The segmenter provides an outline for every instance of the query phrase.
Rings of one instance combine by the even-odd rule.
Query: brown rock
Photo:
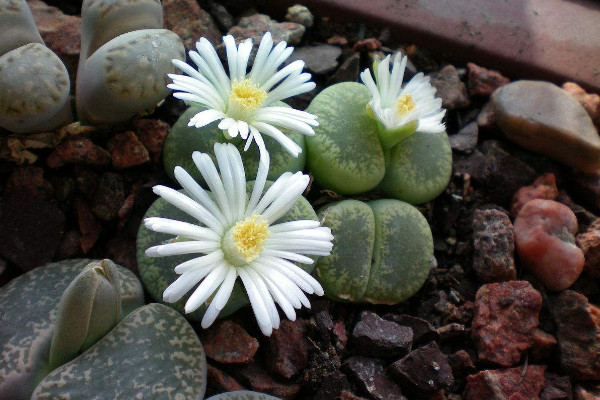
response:
[[[207,381],[209,386],[213,389],[218,392],[228,392],[232,391],[245,390],[245,388],[241,385],[233,378],[221,370],[207,363]]]
[[[586,206],[596,210],[600,210],[600,173],[592,174],[587,174],[579,173],[581,174],[576,174],[573,180],[573,190],[579,195]]]
[[[571,96],[567,92],[548,82],[532,81],[517,81],[504,86],[497,90],[491,98],[494,103],[497,123],[508,138],[524,148],[547,156],[581,171],[588,173],[595,173],[600,167],[600,138],[597,131],[585,109]]]
[[[502,75],[497,71],[480,67],[473,63],[467,63],[468,73],[468,87],[470,95],[475,96],[489,96],[495,89],[510,82],[510,80]]]
[[[539,363],[548,361],[557,343],[556,338],[552,335],[540,329],[537,328],[532,331],[531,336],[533,340],[533,343],[530,349],[529,354],[535,363]]]
[[[451,367],[454,379],[464,379],[467,375],[475,372],[476,368],[471,358],[468,353],[464,350],[459,350],[453,354],[448,357],[448,362]]]
[[[266,15],[262,14],[255,14],[241,18],[238,24],[230,29],[228,33],[234,36],[237,43],[248,38],[252,38],[256,48],[262,37],[267,31],[271,32],[273,40],[275,44],[281,41],[285,41],[291,45],[295,45],[299,44],[306,29],[303,25],[292,22],[288,22],[278,23]]]
[[[577,220],[574,214],[567,206],[551,200],[535,199],[525,204],[515,220],[514,226],[516,247],[522,265],[549,289],[555,291],[565,290],[575,282],[583,270],[584,260],[583,252],[574,244],[575,240],[574,235],[577,231]]]
[[[473,221],[473,267],[480,281],[487,283],[512,280],[516,279],[516,270],[514,260],[514,235],[513,226],[505,212],[495,209],[477,209],[474,214]]]
[[[288,8],[287,13],[285,17],[286,20],[300,24],[308,28],[312,27],[314,22],[314,17],[310,11],[307,7],[299,4],[297,4]]]
[[[562,85],[562,88],[566,91],[578,101],[584,108],[587,112],[591,118],[596,124],[600,124],[600,95],[596,94],[588,94],[585,90],[575,83],[571,82],[567,82]]]
[[[386,314],[384,318],[388,320],[396,322],[398,324],[411,329],[413,338],[413,345],[417,345],[426,344],[432,341],[439,341],[439,335],[434,327],[427,320],[409,315]]]
[[[340,393],[339,400],[367,400],[366,398],[358,396],[351,392],[347,390],[342,390]]]
[[[281,321],[279,329],[274,330],[272,335],[267,340],[267,359],[269,369],[281,376],[288,379],[295,375],[305,368],[308,362],[308,346],[306,340],[306,330],[304,320],[290,321],[286,319]]]
[[[299,60],[305,61],[305,68],[315,74],[322,75],[331,71],[338,66],[337,58],[341,55],[341,50],[339,47],[326,44],[319,44],[321,45],[305,46],[301,47],[295,50],[286,63],[290,63]]]
[[[287,384],[276,381],[264,370],[254,363],[239,365],[235,370],[240,380],[245,382],[252,390],[269,394],[284,399],[293,399],[298,393],[301,387],[297,384]]]
[[[122,266],[137,274],[139,272],[138,269],[136,253],[136,241],[135,237],[127,237],[123,234],[120,233],[110,239],[106,246],[106,253],[107,257]]]
[[[202,343],[207,357],[224,364],[237,364],[248,363],[252,360],[258,349],[259,345],[258,341],[247,333],[241,326],[232,321],[224,320],[216,323],[204,331],[202,335]]]
[[[413,338],[413,333],[411,328],[403,326],[394,322],[385,320],[380,317],[376,314],[368,311],[363,311],[352,332],[352,342],[356,353],[362,355],[382,358],[404,356],[410,351]]]
[[[149,161],[149,155],[147,150],[132,131],[128,131],[114,136],[107,142],[107,146],[111,154],[113,168],[122,169],[131,167],[141,165]]]
[[[72,258],[80,253],[81,249],[80,245],[82,236],[78,230],[71,230],[64,233],[61,239],[61,242],[56,252],[56,259],[65,259]]]
[[[600,309],[594,305],[590,304],[585,296],[570,290],[566,290],[552,300],[552,308],[557,329],[557,335],[561,357],[561,369],[577,380],[600,380]]]
[[[484,105],[477,116],[476,121],[479,128],[483,130],[490,129],[496,126],[496,122],[494,106],[493,102],[489,101]]]
[[[165,139],[169,132],[170,128],[168,124],[158,119],[140,119],[133,122],[133,125],[136,135],[151,155],[153,162],[157,163],[161,160]]]
[[[115,218],[124,201],[124,196],[123,179],[120,175],[106,171],[100,178],[93,197],[92,210],[97,217],[103,220],[109,220]]]
[[[477,122],[473,121],[464,126],[455,134],[449,136],[449,139],[451,147],[454,150],[466,153],[471,153],[475,148],[477,144],[479,131],[478,127]]]
[[[439,71],[431,74],[431,83],[433,87],[437,89],[436,96],[442,98],[442,106],[448,110],[468,107],[469,103],[469,99],[465,85],[459,78],[456,68],[452,65],[448,65]]]
[[[344,37],[341,36],[337,34],[334,34],[334,35],[327,39],[327,43],[332,45],[343,46],[347,45],[348,44],[348,40]]]
[[[360,40],[355,43],[353,47],[353,50],[359,52],[369,51],[373,51],[378,49],[383,45],[380,41],[375,38],[369,38],[361,40]]]
[[[350,377],[360,386],[362,390],[369,394],[377,400],[406,400],[401,391],[400,387],[390,378],[386,372],[384,363],[380,360],[373,358],[359,356],[347,359],[345,365]]]
[[[543,199],[552,200],[556,199],[559,195],[555,177],[551,172],[538,177],[530,186],[523,187],[516,192],[513,198],[511,208],[511,213],[515,218],[523,206],[529,201],[535,199]]]
[[[557,376],[549,373],[546,377],[545,385],[541,392],[539,396],[541,400],[573,400],[573,395],[572,391],[571,384],[569,377],[563,376]]]
[[[82,235],[80,242],[80,245],[83,252],[85,254],[93,247],[100,235],[102,229],[102,225],[92,212],[90,206],[81,198],[76,198],[74,201],[74,205],[77,213],[79,229]]]
[[[539,292],[533,288],[529,282],[523,281],[512,281],[483,285],[477,292],[475,303],[475,314],[472,324],[472,335],[479,353],[479,360],[493,363],[503,366],[512,366],[518,362],[523,352],[533,345],[532,330],[537,327],[539,322],[538,318],[542,303],[542,298]]]
[[[94,144],[88,139],[84,137],[73,137],[59,144],[47,158],[45,163],[52,168],[57,168],[67,164],[79,164],[99,166],[105,166],[109,164],[111,159],[109,153],[104,149]]]
[[[357,82],[358,80],[360,64],[360,53],[355,53],[342,63],[342,64],[329,80],[327,84],[332,84],[349,81],[352,82]]]
[[[595,278],[600,278],[600,219],[598,219],[588,227],[587,231],[576,236],[576,244],[583,252],[585,261],[584,270],[590,275]]]
[[[44,172],[43,168],[35,166],[24,166],[20,167],[17,167],[7,179],[5,187],[5,192],[13,194],[20,194],[39,200],[50,200],[54,195],[54,189],[51,183],[44,179]]]
[[[221,43],[221,33],[209,13],[199,7],[197,0],[162,0],[164,23],[165,27],[178,35],[181,39],[184,45],[187,50],[195,49],[196,42],[202,37],[208,39],[213,45],[217,45]]]
[[[547,366],[525,365],[527,366],[507,369],[491,370],[485,370],[473,375],[468,376],[465,390],[463,394],[463,400],[539,400],[539,395],[545,383],[544,372]]]
[[[600,385],[594,384],[579,384],[575,386],[575,400],[598,400],[600,397]]]

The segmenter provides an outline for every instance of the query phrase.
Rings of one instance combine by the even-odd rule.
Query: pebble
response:
[[[539,396],[540,400],[573,400],[573,394],[571,384],[569,377],[565,376],[559,376],[552,374],[546,374],[546,380],[545,385],[541,392]]]
[[[332,45],[336,45],[342,47],[347,45],[348,44],[348,40],[344,37],[337,34],[334,34],[334,35],[327,39],[327,43]]]
[[[430,395],[440,390],[450,388],[454,381],[452,370],[445,355],[440,350],[437,342],[432,342],[414,350],[405,357],[389,366],[388,370],[394,379],[401,384],[402,388],[405,393],[410,394],[417,398],[422,398],[426,395]]]
[[[539,315],[542,304],[541,294],[527,281],[509,281],[509,282],[486,284],[477,291],[475,303],[475,312],[472,324],[472,336],[478,351],[479,360],[507,367],[518,363],[524,351],[530,348],[533,343],[532,332],[539,324]]]
[[[551,300],[551,306],[557,328],[557,335],[560,352],[560,363],[562,371],[566,372],[570,377],[576,380],[600,380],[600,317],[600,308],[590,303],[586,297],[579,293],[570,290],[566,290]]]
[[[600,278],[600,219],[596,219],[588,228],[587,231],[576,236],[576,244],[583,251],[585,262],[584,267],[584,271],[594,278]]]
[[[294,5],[288,8],[287,13],[285,17],[286,20],[291,22],[300,24],[308,28],[312,27],[314,23],[314,16],[307,7],[299,4]]]
[[[435,328],[432,326],[430,322],[424,319],[409,315],[387,314],[383,317],[387,320],[393,321],[398,324],[407,327],[411,329],[413,334],[413,339],[412,341],[413,345],[417,345],[426,344],[432,341],[439,341],[440,339],[439,335]]]
[[[227,364],[242,364],[251,362],[259,347],[258,341],[247,333],[246,330],[236,323],[229,320],[223,320],[216,323],[202,332],[202,343],[207,357],[220,363]]]
[[[274,380],[272,376],[266,371],[253,362],[249,364],[244,364],[236,367],[235,374],[242,383],[246,383],[253,390],[259,392],[267,393],[273,396],[285,399],[292,399],[296,397],[302,387],[298,384],[289,383],[284,383]]]
[[[566,289],[574,283],[582,272],[585,260],[582,250],[576,246],[574,236],[578,228],[577,220],[574,214],[566,205],[550,200],[534,199],[525,204],[515,220],[514,226],[516,247],[522,266],[531,273],[548,289],[554,291],[560,291]]]
[[[536,400],[541,391],[544,386],[545,381],[544,372],[547,366],[530,365],[526,365],[508,369],[486,370],[474,374],[467,377],[467,383],[462,398],[464,400],[504,400],[508,399],[517,400]]]
[[[119,232],[110,239],[106,245],[105,250],[107,257],[122,266],[139,275],[136,253],[137,249],[135,236],[131,237],[127,236],[124,232]]]
[[[13,194],[19,194],[39,200],[48,200],[54,197],[54,188],[51,183],[44,178],[44,172],[43,168],[36,166],[21,166],[14,169],[14,170],[8,178],[5,187],[5,192]]]
[[[578,194],[583,204],[596,211],[600,210],[600,173],[596,174],[585,174],[581,173],[576,175],[572,181],[574,193]]]
[[[483,153],[476,149],[471,154],[463,154],[457,153],[453,154],[453,169],[454,173],[463,174],[468,174],[470,178],[484,183],[485,169],[487,158]]]
[[[465,84],[460,79],[457,71],[455,67],[451,65],[447,65],[439,71],[434,73],[430,74],[432,86],[437,89],[436,96],[442,98],[442,107],[448,110],[451,110],[468,107],[470,103],[469,98]]]
[[[74,200],[73,204],[77,214],[78,224],[81,235],[80,244],[82,252],[85,254],[94,246],[100,235],[102,228],[100,221],[95,216],[87,202],[83,198],[79,197]]]
[[[578,101],[584,108],[596,125],[600,124],[600,95],[596,94],[588,94],[585,90],[575,83],[571,82],[567,82],[562,85],[562,88],[566,91]]]
[[[537,178],[531,185],[520,188],[513,197],[511,208],[511,213],[515,218],[523,206],[531,200],[538,199],[555,200],[559,194],[556,184],[556,179],[553,173],[547,173]]]
[[[308,363],[308,345],[306,339],[307,335],[306,330],[306,322],[303,320],[290,321],[286,319],[281,321],[279,329],[274,330],[271,336],[267,340],[266,348],[267,360],[267,366],[269,370],[287,379],[296,375],[305,368]]]
[[[92,205],[92,210],[97,217],[103,220],[110,220],[115,218],[124,201],[124,194],[123,179],[120,175],[106,171],[101,177],[94,193]]]
[[[348,358],[345,362],[345,366],[350,376],[365,392],[370,394],[375,400],[408,400],[402,394],[401,388],[390,378],[386,372],[384,363],[379,359],[360,356]]]
[[[297,60],[301,60],[305,62],[305,68],[317,75],[323,75],[335,69],[338,65],[337,60],[341,54],[341,49],[336,46],[325,44],[319,44],[321,45],[306,46],[296,49],[289,59],[285,63],[289,64]]]
[[[467,63],[468,73],[468,88],[470,96],[489,96],[499,87],[509,83],[510,80],[497,71],[484,68],[472,63]]]
[[[90,140],[84,137],[73,137],[59,144],[47,158],[45,163],[51,168],[57,168],[69,164],[77,164],[99,166],[99,167],[106,166],[111,163],[111,158],[109,152],[102,148],[96,145]]]
[[[564,90],[548,82],[523,80],[510,83],[497,90],[491,98],[494,104],[497,123],[507,138],[524,148],[544,155],[586,173],[595,173],[600,167],[600,137],[589,116],[581,104]]]
[[[230,30],[234,25],[234,21],[233,17],[229,12],[226,7],[219,2],[214,1],[209,3],[209,10],[212,15],[219,26],[221,28],[225,31]]]
[[[154,163],[158,163],[161,159],[165,140],[170,130],[169,124],[157,119],[140,119],[133,122],[135,134],[150,154]]]
[[[517,275],[514,259],[514,231],[513,226],[508,216],[505,212],[495,209],[476,209],[473,218],[473,267],[480,281],[486,283],[514,280]]]
[[[355,43],[353,47],[353,50],[357,52],[374,51],[379,49],[382,45],[382,44],[378,39],[374,38],[369,38],[361,40],[360,40]]]
[[[314,396],[313,400],[325,400],[342,398],[342,392],[347,392],[349,396],[354,394],[350,390],[350,384],[345,374],[344,374],[338,370],[336,370],[328,374],[323,374],[320,384]]]
[[[107,143],[107,147],[111,154],[113,168],[122,169],[141,165],[149,161],[149,155],[146,149],[135,134],[131,131],[126,131],[126,132],[114,135]]]
[[[453,150],[466,153],[471,153],[475,148],[477,144],[479,132],[479,128],[476,121],[474,121],[469,123],[464,126],[455,134],[449,136],[450,145]]]
[[[245,390],[245,388],[241,385],[232,377],[221,370],[215,367],[210,364],[206,364],[207,368],[207,377],[208,386],[218,392],[228,392],[232,391]]]
[[[298,45],[301,41],[306,29],[303,25],[292,22],[287,22],[279,23],[273,20],[269,16],[262,14],[254,14],[240,19],[239,23],[228,31],[228,34],[233,35],[237,43],[251,37],[256,48],[262,37],[267,31],[271,32],[273,40],[275,44],[281,41],[285,41],[290,45]]]
[[[600,385],[596,384],[586,383],[588,384],[577,384],[575,387],[575,400],[596,400],[600,399]]]
[[[557,344],[556,338],[552,335],[540,329],[536,328],[531,332],[531,336],[533,340],[533,343],[529,351],[530,356],[534,362],[539,363],[547,362],[550,358],[554,349]]]
[[[72,258],[77,255],[80,254],[81,250],[80,244],[81,240],[81,233],[77,230],[69,230],[63,234],[61,238],[61,242],[56,252],[56,259],[63,259]]]
[[[413,332],[411,328],[400,325],[394,322],[383,319],[373,312],[363,311],[360,315],[359,319],[354,328],[352,334],[352,343],[356,354],[367,356],[387,358],[392,357],[405,356],[411,349],[413,338]]]
[[[195,50],[196,43],[201,37],[205,37],[214,45],[221,43],[222,35],[216,24],[210,14],[201,8],[196,0],[162,0],[164,26],[178,35],[182,41],[187,50]]]
[[[328,81],[328,85],[331,85],[337,83],[349,81],[350,82],[358,82],[360,63],[360,53],[353,53],[349,58],[345,60],[342,64]]]
[[[456,352],[448,357],[448,362],[451,367],[454,379],[465,379],[467,375],[474,373],[477,369],[474,364],[470,356],[466,351],[461,349]]]

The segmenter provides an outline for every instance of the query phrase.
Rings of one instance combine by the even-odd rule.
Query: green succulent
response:
[[[325,291],[325,295],[335,300],[362,303],[387,304],[396,304],[405,300],[415,294],[422,286],[435,262],[432,236],[428,223],[418,210],[409,204],[398,200],[384,199],[366,203],[356,200],[345,200],[329,204],[319,211],[318,215],[323,224],[331,229],[334,239],[333,250],[329,256],[319,258],[315,272]]]

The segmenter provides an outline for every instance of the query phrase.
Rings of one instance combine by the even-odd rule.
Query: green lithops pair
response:
[[[170,308],[157,304],[144,305],[142,288],[136,277],[129,271],[108,261],[68,260],[35,269],[15,279],[0,289],[0,342],[4,356],[0,360],[0,399],[39,399],[60,398],[81,399],[98,398],[109,399],[158,398],[168,393],[174,398],[187,399],[203,399],[206,383],[206,363],[204,353],[197,336],[184,318]]]
[[[428,223],[419,211],[409,204],[398,200],[384,199],[366,203],[355,200],[345,200],[329,204],[319,211],[319,217],[324,225],[330,227],[334,238],[334,245],[331,254],[318,260],[315,273],[325,289],[325,294],[332,299],[343,301],[382,304],[396,304],[405,300],[415,294],[421,287],[435,262],[433,254],[433,239]]]

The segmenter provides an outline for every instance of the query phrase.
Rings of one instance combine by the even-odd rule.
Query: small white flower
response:
[[[444,131],[445,127],[442,121],[446,111],[441,108],[442,100],[435,97],[436,90],[430,83],[430,78],[418,73],[402,88],[403,77],[407,61],[407,57],[397,53],[394,58],[390,73],[390,58],[389,54],[379,65],[374,65],[375,81],[367,68],[360,75],[363,82],[369,90],[373,97],[368,106],[374,117],[387,130],[392,130],[407,127],[412,131],[429,132],[434,133]]]
[[[206,38],[201,38],[196,45],[198,52],[190,51],[189,56],[197,66],[197,70],[181,60],[172,60],[173,64],[189,76],[169,74],[173,82],[167,86],[175,92],[173,97],[207,108],[191,118],[188,125],[199,128],[220,119],[218,127],[223,130],[227,137],[232,138],[238,135],[246,141],[245,150],[249,147],[253,140],[257,143],[262,159],[266,150],[261,134],[273,137],[291,154],[297,158],[302,149],[279,129],[284,128],[307,135],[315,135],[312,126],[318,126],[315,115],[284,106],[272,106],[276,102],[315,89],[315,84],[310,82],[311,74],[301,72],[305,63],[298,59],[278,71],[279,66],[293,53],[293,47],[287,47],[287,42],[279,42],[274,48],[271,35],[268,31],[261,39],[251,71],[247,73],[248,62],[253,46],[250,38],[236,46],[233,36],[229,35],[223,37],[227,56],[229,76],[225,71],[214,48]]]
[[[214,148],[219,172],[207,154],[194,152],[192,158],[212,193],[206,191],[181,167],[175,167],[175,177],[190,197],[164,186],[155,186],[152,190],[166,201],[198,220],[200,225],[156,217],[144,219],[145,226],[153,231],[177,235],[177,240],[147,249],[146,256],[155,257],[197,253],[203,255],[175,266],[175,273],[182,275],[163,292],[164,302],[176,302],[200,282],[185,304],[185,313],[193,312],[214,295],[200,324],[206,328],[212,324],[228,301],[237,276],[241,278],[260,328],[265,335],[270,335],[273,328],[278,328],[280,322],[276,302],[290,320],[295,320],[295,308],[311,307],[305,293],[323,295],[323,288],[312,276],[293,263],[313,264],[313,260],[306,255],[326,256],[330,254],[333,238],[330,229],[313,220],[299,220],[277,224],[276,221],[289,211],[308,185],[309,177],[300,172],[295,173],[287,172],[280,176],[263,195],[268,167],[261,162],[253,190],[248,200],[246,192],[246,177],[240,154],[233,144],[216,144]]]

